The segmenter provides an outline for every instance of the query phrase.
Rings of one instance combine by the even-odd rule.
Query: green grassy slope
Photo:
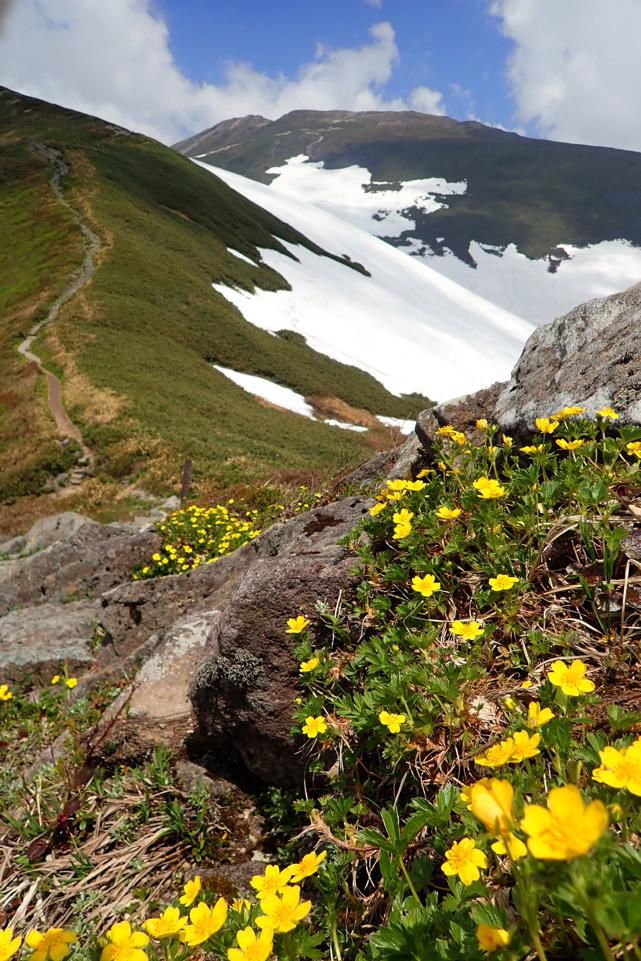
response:
[[[580,246],[623,237],[641,246],[641,153],[527,138],[472,122],[462,122],[415,113],[355,113],[323,111],[295,111],[259,129],[250,124],[245,135],[239,121],[231,130],[215,128],[208,138],[218,149],[228,136],[231,147],[203,158],[211,163],[266,182],[272,179],[264,171],[298,153],[307,153],[312,160],[323,160],[330,169],[358,164],[370,170],[374,180],[394,182],[431,177],[446,177],[449,181],[468,180],[467,194],[447,198],[447,206],[427,216],[416,210],[417,229],[411,232],[438,251],[442,246],[437,237],[458,256],[465,260],[470,240],[499,246],[514,243],[531,258],[544,256],[561,243]],[[206,136],[197,142],[200,155],[208,149]],[[190,140],[176,146],[189,154]]]
[[[212,281],[273,290],[288,288],[286,280],[266,266],[253,266],[228,253],[228,245],[259,262],[258,246],[285,251],[281,239],[321,252],[297,232],[235,193],[219,180],[164,146],[86,116],[0,90],[0,204],[0,249],[11,262],[10,284],[0,311],[0,378],[10,394],[25,377],[25,365],[13,349],[82,260],[81,235],[69,214],[53,199],[47,163],[29,151],[29,143],[42,142],[61,150],[72,171],[63,184],[68,197],[104,240],[93,284],[67,305],[53,329],[43,331],[41,346],[63,373],[66,405],[98,456],[99,468],[109,476],[125,476],[143,467],[158,483],[175,476],[184,457],[193,457],[197,475],[223,483],[263,476],[272,470],[333,467],[361,459],[369,439],[262,406],[211,367],[212,362],[266,376],[303,393],[336,397],[350,405],[393,416],[414,414],[426,401],[392,396],[371,376],[312,351],[300,338],[278,338],[247,323],[233,306],[211,288]],[[40,379],[31,373],[28,388],[3,405],[0,421],[0,462],[5,496],[34,489],[33,471],[44,449],[56,451]],[[26,451],[24,428],[37,421],[40,427]]]

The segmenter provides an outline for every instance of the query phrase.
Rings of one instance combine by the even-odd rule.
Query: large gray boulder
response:
[[[520,432],[530,427],[535,417],[548,416],[565,406],[577,404],[585,407],[588,415],[592,416],[604,406],[611,406],[620,414],[620,422],[641,423],[641,283],[620,293],[580,305],[551,324],[538,328],[529,338],[508,382],[499,395],[492,413],[493,419],[506,429]]]
[[[286,633],[287,619],[302,613],[313,620],[318,599],[332,606],[351,587],[350,572],[354,565],[354,555],[338,542],[355,528],[373,501],[354,496],[310,512],[270,529],[253,543],[255,550],[252,562],[225,607],[205,657],[194,678],[190,693],[201,740],[209,743],[211,751],[230,757],[233,753],[246,769],[271,784],[290,786],[300,782],[304,768],[303,758],[297,751],[301,741],[292,736],[292,718],[300,667],[293,653],[300,639]]]
[[[528,340],[508,382],[494,384],[477,392],[440,403],[433,410],[419,414],[416,431],[425,448],[429,449],[433,435],[434,417],[439,425],[450,424],[462,431],[472,431],[477,419],[485,417],[522,441],[533,435],[535,418],[549,416],[564,407],[578,405],[586,408],[586,416],[594,416],[599,409],[610,405],[619,414],[621,423],[641,424],[641,282],[620,293],[582,304],[552,323],[536,329]],[[422,429],[424,418],[428,418],[429,430]]]

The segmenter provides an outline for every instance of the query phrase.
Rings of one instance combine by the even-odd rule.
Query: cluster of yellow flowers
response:
[[[235,932],[237,945],[227,948],[227,961],[266,961],[273,954],[274,936],[291,932],[309,915],[312,906],[310,900],[302,901],[300,884],[318,871],[326,856],[325,851],[308,853],[300,861],[281,870],[276,865],[267,865],[263,875],[254,876],[250,882],[256,893],[258,911],[254,910],[249,899],[239,899],[231,903],[231,911],[243,915],[243,921],[253,919],[258,931],[249,924]],[[164,958],[176,955],[167,951],[167,945],[172,937],[187,949],[200,948],[222,930],[228,918],[230,905],[221,897],[211,906],[204,900],[195,903],[202,891],[202,879],[197,876],[185,884],[178,906],[168,906],[159,916],[149,918],[136,930],[128,920],[117,922],[107,931],[99,961],[150,961],[147,953],[151,940],[161,942]],[[32,949],[28,961],[64,961],[77,941],[76,932],[53,927],[43,932],[33,930],[26,935],[25,944]],[[14,935],[13,927],[0,930],[0,961],[9,961],[22,946],[22,937]]]
[[[134,579],[140,579],[168,574],[182,573],[196,569],[203,564],[212,562],[258,536],[262,532],[256,528],[257,511],[253,510],[240,515],[234,512],[234,498],[225,503],[207,507],[193,505],[170,515],[165,522],[157,526],[158,533],[163,537],[163,544],[160,550],[152,555],[150,562],[134,573]]]
[[[466,789],[463,797],[472,813],[496,839],[491,849],[499,856],[507,855],[512,862],[529,855],[537,859],[570,861],[589,853],[608,828],[608,814],[604,804],[597,800],[585,803],[579,789],[572,784],[551,789],[547,798],[547,807],[526,803],[523,816],[518,823],[514,813],[514,788],[509,781],[485,778]],[[481,870],[488,868],[487,855],[478,848],[473,838],[464,838],[453,844],[446,853],[442,869],[447,876],[458,876],[465,886],[479,879]],[[517,829],[527,837],[525,842],[516,835]]]

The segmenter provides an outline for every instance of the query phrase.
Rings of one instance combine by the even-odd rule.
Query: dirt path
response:
[[[82,446],[83,454],[89,465],[93,465],[93,454],[84,442],[80,430],[72,421],[67,413],[62,400],[62,386],[58,377],[45,367],[41,359],[33,350],[34,343],[42,328],[56,320],[62,307],[70,301],[78,292],[90,282],[96,270],[96,256],[102,245],[99,237],[82,219],[80,214],[65,198],[61,185],[63,178],[69,174],[69,168],[60,152],[44,144],[37,143],[30,146],[33,152],[44,159],[54,167],[50,183],[58,201],[71,212],[86,240],[86,248],[83,262],[79,269],[73,273],[66,287],[54,302],[45,317],[32,327],[27,337],[18,345],[18,352],[29,362],[34,363],[47,380],[48,390],[48,403],[59,434],[72,438]]]

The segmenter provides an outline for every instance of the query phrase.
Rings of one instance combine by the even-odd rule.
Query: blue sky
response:
[[[637,43],[641,32],[641,0],[475,0],[134,0],[0,0],[0,84],[113,121],[171,143],[228,118],[256,112],[273,119],[294,109],[400,110],[409,108],[495,124],[551,139],[641,150],[641,61]]]
[[[472,115],[489,122],[496,122],[513,127],[515,107],[507,77],[507,59],[513,44],[500,30],[500,21],[489,13],[487,0],[382,0],[380,5],[361,0],[325,0],[319,5],[296,0],[204,0],[155,0],[154,7],[169,25],[171,50],[182,71],[195,81],[219,84],[225,80],[225,65],[230,61],[247,63],[261,73],[295,76],[301,65],[314,59],[318,43],[328,48],[353,48],[367,42],[369,27],[383,20],[392,24],[400,53],[391,79],[384,89],[389,96],[406,98],[414,86],[423,85],[441,90],[446,113],[462,120]]]

